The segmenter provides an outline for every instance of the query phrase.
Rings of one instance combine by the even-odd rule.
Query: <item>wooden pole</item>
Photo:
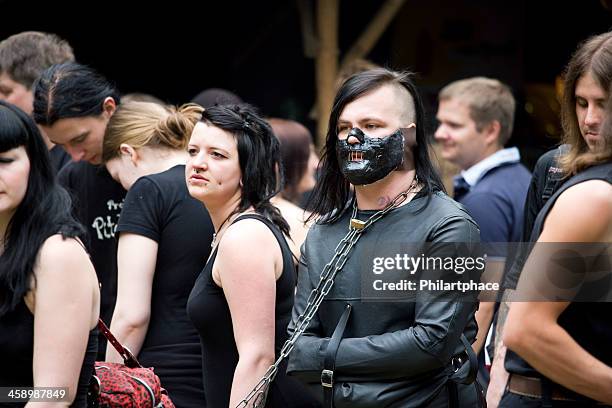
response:
[[[381,7],[376,15],[351,48],[346,54],[341,63],[341,70],[345,68],[349,63],[358,58],[364,58],[371,50],[397,13],[401,8],[406,0],[387,0]]]
[[[319,148],[325,144],[325,138],[327,130],[327,124],[332,105],[335,92],[334,85],[338,70],[338,22],[339,0],[317,0],[317,19],[318,47],[316,61],[317,117],[317,128],[316,143]]]
[[[310,0],[296,0],[296,3],[300,19],[300,23],[302,35],[304,56],[308,58],[316,58],[317,48],[317,40],[315,30],[314,8]]]

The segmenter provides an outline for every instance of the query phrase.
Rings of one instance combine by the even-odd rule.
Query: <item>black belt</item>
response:
[[[351,310],[351,305],[347,304],[346,308],[341,316],[329,342],[327,346],[323,365],[323,369],[321,373],[321,384],[323,388],[324,402],[324,408],[333,408],[333,395],[334,375],[336,355],[346,327]]]

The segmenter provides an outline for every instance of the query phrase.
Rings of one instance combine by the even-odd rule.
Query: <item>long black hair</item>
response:
[[[67,192],[56,183],[54,171],[50,162],[48,151],[36,125],[30,117],[18,108],[8,103],[0,101],[0,153],[23,146],[29,158],[30,166],[27,189],[25,195],[8,224],[5,236],[3,252],[0,256],[0,316],[14,309],[30,289],[32,275],[36,259],[41,246],[48,237],[58,233],[65,237],[82,237],[84,233],[82,226],[71,215],[71,201]]]
[[[117,105],[120,103],[120,95],[116,87],[103,76],[91,68],[87,66],[72,62],[53,65],[43,72],[40,78],[35,82],[34,89],[33,117],[36,123],[47,126],[51,126],[59,119],[102,115],[104,99],[111,96]]]
[[[409,92],[413,99],[415,112],[416,134],[416,145],[412,147],[416,174],[423,187],[422,192],[429,196],[436,191],[444,191],[443,184],[429,157],[429,148],[432,136],[425,133],[424,107],[419,94],[409,72],[398,72],[383,68],[378,68],[355,74],[347,79],[340,87],[335,98],[329,120],[326,141],[319,167],[321,177],[314,190],[307,207],[313,211],[311,218],[318,215],[325,216],[318,221],[324,223],[332,223],[339,219],[346,208],[351,196],[350,184],[342,174],[336,153],[337,133],[337,126],[339,118],[346,105],[365,94],[388,84],[395,84],[403,87]]]
[[[237,148],[242,179],[242,191],[240,203],[235,212],[241,212],[252,206],[259,213],[271,220],[284,234],[289,235],[289,226],[277,208],[270,203],[270,199],[282,189],[283,174],[280,162],[280,145],[269,124],[258,115],[254,107],[246,104],[238,105],[217,105],[204,110],[201,121],[224,130],[234,135],[237,142]]]

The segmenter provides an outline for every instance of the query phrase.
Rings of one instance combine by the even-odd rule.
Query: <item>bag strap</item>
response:
[[[324,400],[324,408],[333,408],[333,396],[334,374],[336,358],[336,355],[346,327],[350,313],[352,308],[350,304],[347,304],[345,310],[341,316],[328,344],[325,353],[323,368],[321,375],[321,384],[323,388]]]
[[[565,176],[563,172],[559,167],[559,159],[569,151],[569,145],[565,144],[558,147],[547,168],[545,174],[545,182],[544,187],[541,193],[541,201],[543,204],[554,195],[555,191],[560,187],[563,182]]]
[[[463,333],[460,338],[460,339],[465,349],[465,352],[467,356],[469,366],[469,370],[467,375],[462,381],[456,381],[464,384],[470,384],[476,381],[477,374],[478,370],[478,360],[476,355],[471,345]]]
[[[449,408],[459,408],[458,384],[468,385],[473,383],[476,389],[478,404],[478,408],[486,408],[487,405],[484,391],[476,378],[478,370],[478,359],[471,345],[463,333],[460,338],[465,350],[452,358],[451,363],[455,374],[461,369],[462,365],[466,363],[469,364],[467,375],[462,378],[451,376],[451,377],[447,384],[449,395]]]
[[[137,358],[133,355],[129,349],[121,345],[121,344],[114,336],[109,329],[101,319],[99,319],[98,324],[98,328],[104,335],[108,341],[115,349],[124,360],[125,367],[134,368],[142,368],[141,364],[138,362]]]

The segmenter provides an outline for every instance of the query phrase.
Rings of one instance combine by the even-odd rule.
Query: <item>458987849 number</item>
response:
[[[0,387],[0,402],[51,402],[68,401],[68,389],[65,387]]]

